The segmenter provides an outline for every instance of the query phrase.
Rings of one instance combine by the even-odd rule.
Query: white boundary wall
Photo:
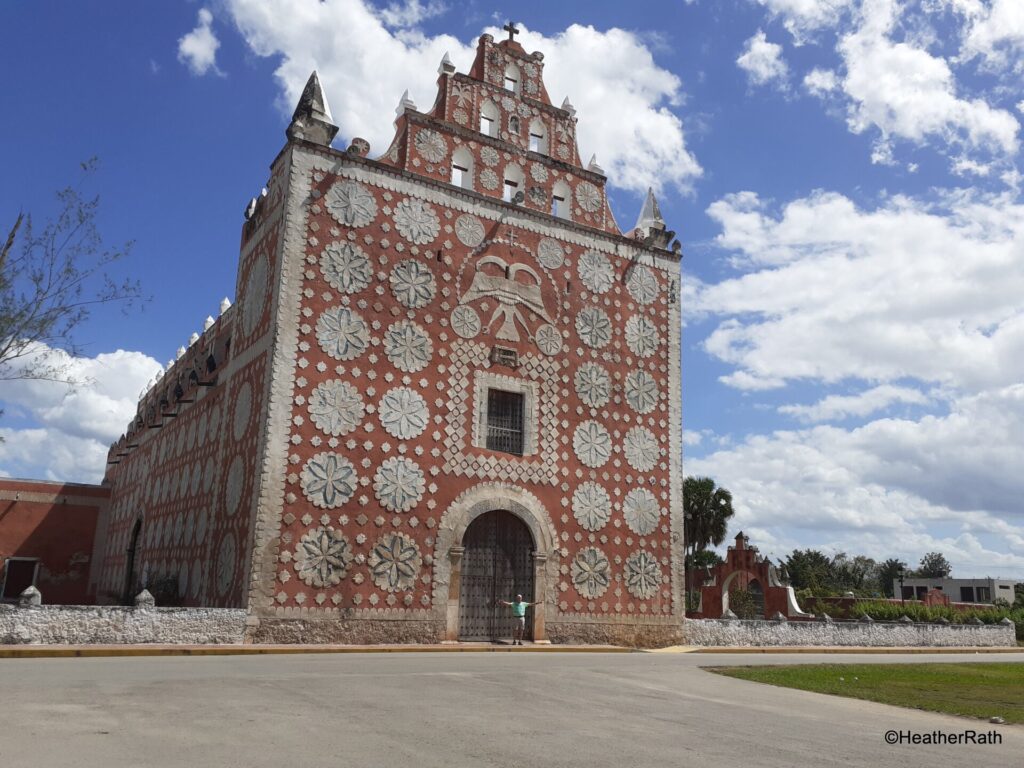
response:
[[[685,619],[683,631],[686,644],[697,646],[728,646],[751,647],[774,646],[867,647],[981,647],[1016,646],[1015,629],[1012,624],[974,625],[886,622],[877,622],[765,621],[711,619],[699,620]]]

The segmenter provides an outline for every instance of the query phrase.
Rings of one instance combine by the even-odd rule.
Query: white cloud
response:
[[[839,81],[834,71],[816,68],[807,73],[803,79],[803,83],[806,90],[813,95],[820,97],[831,93],[835,91],[839,88]]]
[[[1018,501],[1024,493],[1024,445],[1018,437],[1024,430],[1024,385],[1017,385],[956,402],[948,415],[918,421],[882,419],[851,430],[827,427],[754,436],[736,446],[687,462],[686,473],[708,475],[732,491],[737,514],[733,528],[756,531],[755,543],[765,540],[781,556],[790,548],[809,546],[860,553],[880,558],[899,556],[915,563],[925,551],[943,550],[960,576],[996,574],[1024,577],[1024,518]]]
[[[282,109],[290,112],[313,68],[318,70],[343,137],[366,137],[378,154],[386,150],[393,136],[392,122],[396,104],[406,88],[421,109],[428,109],[436,95],[436,68],[447,51],[460,71],[467,72],[474,58],[475,47],[449,35],[427,36],[415,27],[392,32],[379,14],[361,0],[295,0],[289,3],[254,0],[227,0],[225,7],[251,50],[260,56],[281,58],[275,74],[282,91]],[[675,75],[656,64],[650,50],[639,35],[618,28],[602,31],[576,24],[550,38],[524,28],[518,39],[526,49],[544,52],[547,89],[556,105],[567,95],[578,110],[580,152],[585,158],[596,152],[613,185],[638,191],[667,184],[685,190],[702,171],[687,145],[681,120],[671,109],[682,103],[681,83]]]
[[[707,212],[724,228],[716,243],[733,253],[733,264],[744,273],[718,283],[698,285],[688,311],[721,316],[722,320],[704,342],[705,350],[738,369],[722,380],[741,389],[764,388],[790,380],[822,381],[865,380],[879,385],[909,378],[975,392],[1024,380],[1024,212],[1024,206],[1009,195],[991,196],[968,192],[947,195],[930,204],[904,197],[887,198],[875,210],[862,210],[842,194],[821,192],[787,204],[777,216],[770,215],[754,193],[741,193],[714,203]]]
[[[799,44],[807,35],[822,29],[836,26],[848,10],[855,4],[855,0],[756,0],[760,5],[765,6],[773,17],[780,18],[786,28],[794,37]]]
[[[378,12],[381,19],[389,26],[400,28],[414,26],[428,19],[444,13],[447,9],[444,3],[431,0],[425,4],[417,0],[404,0],[404,2],[393,3]]]
[[[779,412],[792,416],[805,423],[813,423],[840,420],[854,416],[865,417],[896,404],[928,405],[933,401],[928,395],[914,388],[889,385],[880,385],[854,395],[830,395],[811,405],[787,405],[779,407]]]
[[[982,99],[960,98],[953,71],[945,60],[907,42],[895,42],[891,36],[898,19],[898,7],[893,0],[864,0],[857,29],[841,38],[838,48],[847,69],[841,85],[849,99],[848,124],[853,133],[862,133],[872,128],[880,131],[884,140],[892,137],[907,140],[919,145],[937,139],[949,145],[1010,156],[1017,151],[1019,123],[1008,111],[994,108]]]
[[[51,381],[18,380],[0,381],[0,403],[5,411],[4,422],[20,419],[33,424],[27,428],[5,428],[1,430],[5,441],[0,446],[0,468],[12,475],[96,482],[102,477],[109,445],[117,439],[135,413],[139,394],[145,385],[161,369],[157,361],[141,353],[121,350],[90,357],[72,358],[60,350],[49,350],[50,359],[66,366],[71,378],[78,382],[74,387]]]
[[[201,76],[210,72],[221,74],[216,65],[216,54],[220,44],[212,28],[213,15],[208,8],[201,8],[198,13],[197,26],[178,40],[178,60],[187,66],[194,75]]]
[[[745,42],[743,53],[736,59],[736,64],[747,73],[749,81],[755,85],[764,85],[774,82],[781,87],[785,87],[788,74],[788,67],[782,56],[782,46],[777,44],[768,42],[766,35],[761,29]]]
[[[1017,74],[1024,72],[1024,4],[1018,0],[991,0],[984,2],[958,3],[959,9],[966,15],[966,31],[963,42],[962,55],[966,61],[980,56],[987,67],[996,70],[1005,70]]]

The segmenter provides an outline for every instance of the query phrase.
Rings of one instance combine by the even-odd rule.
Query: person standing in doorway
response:
[[[523,645],[522,641],[525,631],[526,610],[529,606],[538,605],[540,602],[524,602],[522,594],[517,594],[512,602],[501,600],[497,601],[500,605],[511,606],[512,610],[514,623],[513,628],[513,645]]]

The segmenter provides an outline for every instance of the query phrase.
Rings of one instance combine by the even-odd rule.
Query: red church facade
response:
[[[97,594],[115,595],[148,578],[175,579],[182,604],[248,607],[251,641],[433,642],[500,637],[508,627],[495,602],[519,592],[537,603],[529,615],[529,634],[535,641],[663,644],[677,639],[683,617],[679,318],[679,252],[650,195],[635,229],[622,233],[611,215],[602,168],[579,158],[572,105],[553,106],[543,86],[543,56],[484,35],[468,76],[442,61],[435,105],[425,114],[403,98],[391,147],[376,160],[360,138],[343,151],[329,147],[336,131],[315,74],[303,94],[263,195],[250,204],[243,232],[235,304],[204,332],[140,401],[139,414],[109,456],[110,509],[103,523]]]

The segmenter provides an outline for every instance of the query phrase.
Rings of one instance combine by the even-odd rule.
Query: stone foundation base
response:
[[[341,644],[364,645],[391,644],[430,644],[441,643],[444,638],[445,626],[443,620],[388,620],[356,619],[262,618],[257,621],[251,619],[246,631],[245,643],[287,644]]]
[[[682,644],[682,625],[655,625],[612,623],[570,622],[548,621],[547,626],[547,634],[552,643],[587,645],[613,645],[640,648],[653,648]]]

